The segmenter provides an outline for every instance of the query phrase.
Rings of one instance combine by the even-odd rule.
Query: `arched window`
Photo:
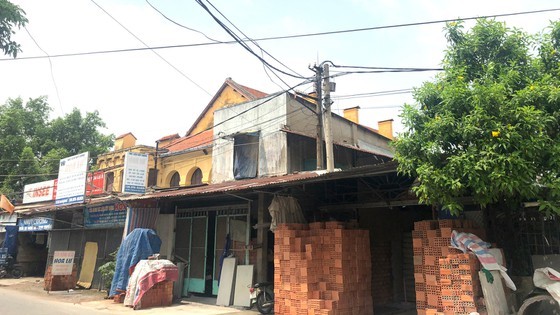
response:
[[[191,185],[198,185],[202,184],[202,178],[203,176],[202,172],[200,168],[197,168],[193,173],[191,177]]]
[[[107,192],[111,192],[113,191],[114,179],[114,174],[113,172],[110,172],[106,173],[106,178],[105,191]]]
[[[170,187],[179,187],[180,185],[180,177],[179,173],[175,172],[171,178],[170,185]]]

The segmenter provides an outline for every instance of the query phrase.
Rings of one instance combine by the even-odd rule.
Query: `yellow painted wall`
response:
[[[159,171],[158,176],[158,187],[166,188],[170,187],[171,178],[175,172],[178,172],[180,176],[180,186],[187,186],[191,185],[191,179],[192,175],[197,168],[200,168],[202,172],[202,183],[210,183],[211,179],[210,177],[212,164],[212,149],[207,149],[208,154],[205,154],[201,151],[190,152],[178,155],[161,158],[158,162],[158,167]]]
[[[220,95],[215,101],[206,113],[193,129],[191,135],[199,133],[213,126],[213,117],[214,111],[221,108],[229,105],[236,104],[244,102],[249,101],[238,92],[228,85],[227,84]]]
[[[148,169],[154,168],[154,156],[155,148],[147,146],[135,146],[126,149],[118,150],[103,154],[98,156],[96,165],[98,170],[105,171],[106,175],[105,177],[107,180],[107,173],[113,172],[114,176],[113,191],[121,191],[124,169],[124,161],[126,152],[147,153],[149,156],[148,165]]]

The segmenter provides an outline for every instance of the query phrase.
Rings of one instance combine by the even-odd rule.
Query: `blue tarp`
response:
[[[154,230],[150,229],[137,228],[132,231],[123,241],[118,251],[117,256],[115,271],[110,291],[108,296],[113,296],[117,294],[117,290],[126,290],[130,274],[129,273],[130,268],[136,265],[141,260],[145,259],[154,254],[159,253],[161,245],[161,240]]]
[[[6,232],[5,239],[1,247],[3,248],[7,248],[7,253],[13,257],[14,258],[18,257],[17,256],[18,248],[18,233],[19,227],[17,226],[6,226],[5,228]]]

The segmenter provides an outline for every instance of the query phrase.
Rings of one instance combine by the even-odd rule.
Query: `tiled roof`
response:
[[[204,146],[211,146],[213,139],[213,130],[212,129],[190,136],[182,137],[173,141],[167,145],[162,148],[169,149],[168,153],[177,152],[193,148]]]
[[[175,139],[180,138],[179,134],[177,133],[174,134],[165,136],[157,140],[159,142],[163,142],[163,141]]]
[[[119,139],[124,137],[128,135],[130,135],[136,139],[138,139],[130,132],[123,134],[115,138],[115,139]]]

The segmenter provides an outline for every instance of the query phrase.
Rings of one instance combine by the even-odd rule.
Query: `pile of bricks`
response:
[[[444,314],[469,314],[477,311],[477,307],[476,303],[482,295],[481,287],[477,272],[480,268],[480,264],[477,257],[472,254],[465,254],[449,255],[445,258],[439,259],[440,267],[440,280],[442,293],[441,296]]]
[[[168,306],[172,306],[173,294],[173,281],[163,281],[158,283],[151,288],[146,292],[144,294],[140,300],[139,304],[134,309],[143,309],[153,307]]]
[[[344,223],[336,222],[319,222],[308,224],[280,224],[275,231],[274,272],[275,314],[304,315],[347,315],[359,314],[368,315],[373,314],[373,305],[371,293],[371,259],[369,241],[369,234],[368,230],[349,229]]]
[[[52,265],[48,265],[44,278],[44,291],[64,291],[72,289],[75,289],[77,281],[77,267],[75,263],[71,275],[52,275]]]
[[[447,301],[444,306],[443,292],[444,288],[443,284],[448,285],[448,281],[441,282],[442,270],[444,274],[448,272],[447,265],[442,269],[441,259],[449,258],[462,253],[461,251],[450,247],[450,239],[452,231],[465,232],[472,233],[482,238],[486,238],[483,230],[474,228],[473,222],[468,220],[428,220],[424,221],[415,222],[413,234],[414,270],[416,294],[416,302],[417,310],[419,315],[450,314],[462,314],[452,311],[444,312],[446,308],[450,309],[451,307]],[[472,269],[460,271],[471,275],[478,273],[479,268],[474,265],[469,265]],[[469,304],[458,303],[458,311],[459,305],[470,306]],[[477,297],[473,294],[473,301]],[[471,276],[470,280],[472,283],[473,279]],[[466,267],[462,263],[461,267]],[[459,285],[457,282],[452,284]]]

